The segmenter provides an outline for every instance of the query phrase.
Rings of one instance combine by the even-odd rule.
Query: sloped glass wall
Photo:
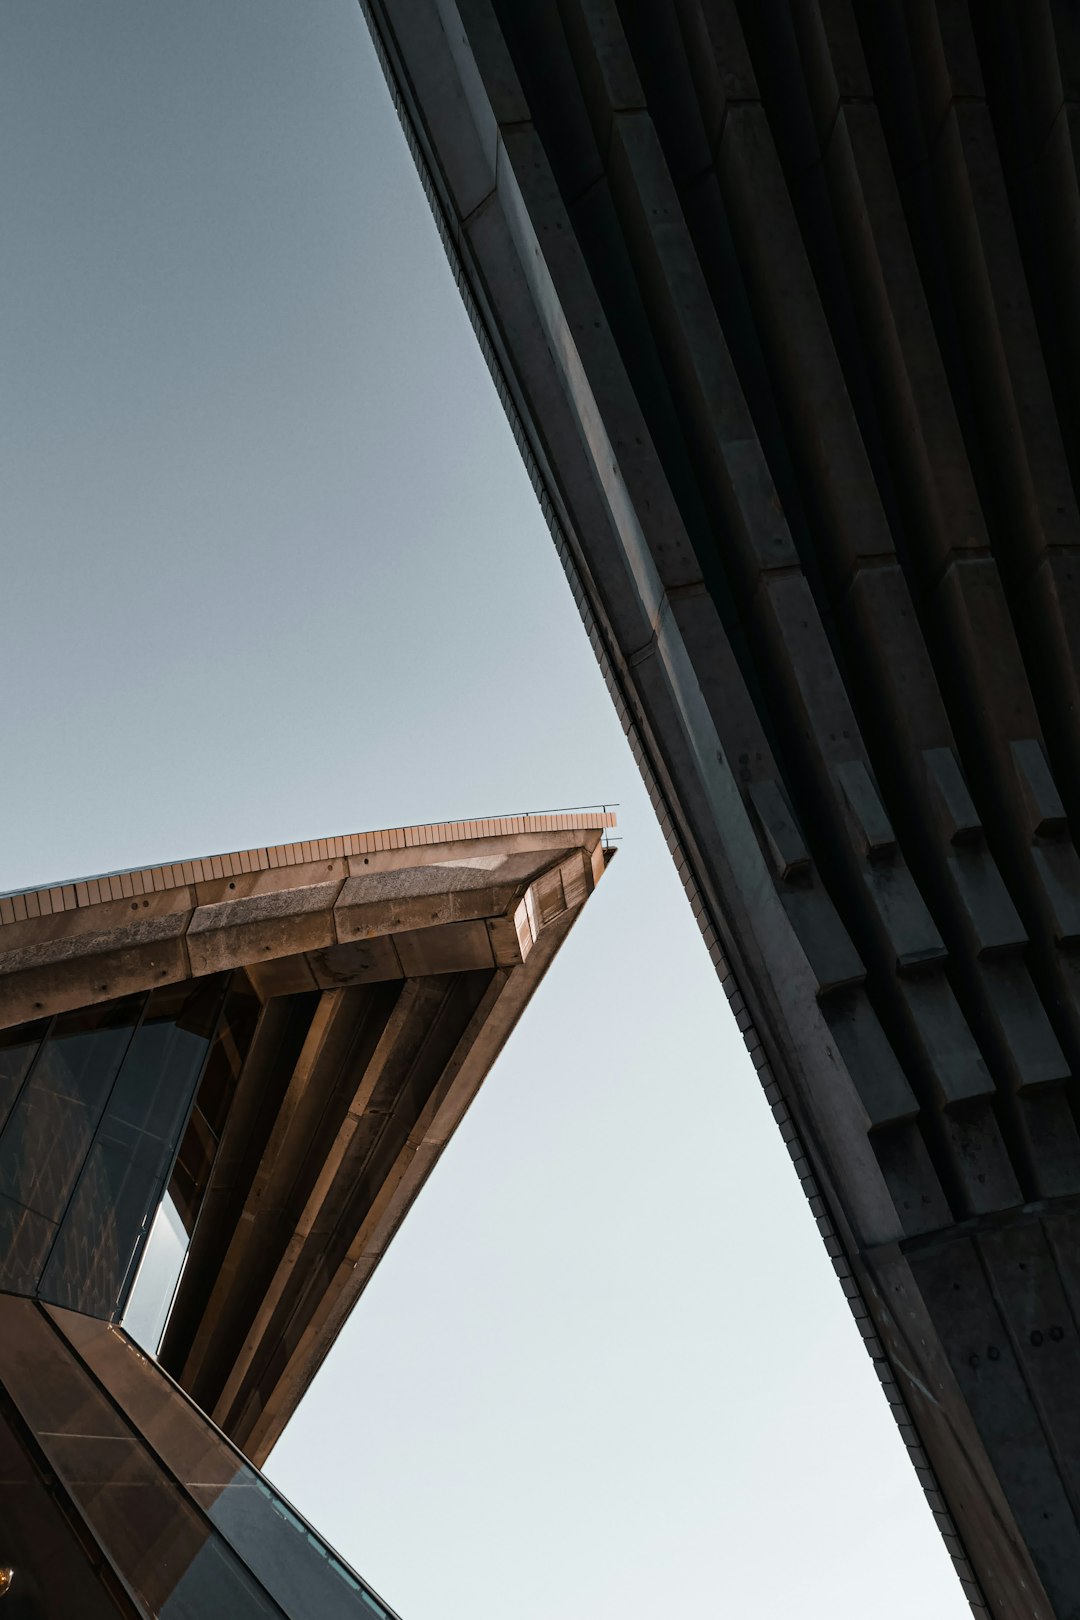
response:
[[[254,1021],[250,992],[223,975],[170,986],[4,1031],[0,1048],[0,1289],[33,1296],[106,1319],[120,1315],[185,1130],[190,1132],[199,1078],[213,1074],[215,1099],[224,1094],[243,1057]],[[196,1204],[198,1188],[191,1188],[188,1203]]]
[[[67,1620],[76,1613],[95,1620],[113,1613],[168,1620],[395,1620],[391,1610],[350,1570],[145,1353],[114,1325],[25,1298],[0,1294],[0,1473],[29,1483],[40,1499],[25,1520],[0,1517],[0,1566],[11,1569],[10,1610],[32,1620]]]

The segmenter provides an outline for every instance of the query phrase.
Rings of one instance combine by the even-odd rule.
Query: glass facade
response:
[[[4,1031],[0,1054],[0,1289],[33,1296],[108,1319],[120,1314],[192,1110],[199,1078],[213,1069],[215,1107],[224,1110],[253,1025],[252,995],[218,974]],[[202,1186],[189,1175],[184,1183],[185,1210],[192,1221]],[[205,1155],[197,1161],[203,1186],[217,1138],[211,1131]]]
[[[153,1344],[211,1182],[223,1132],[260,1015],[260,1003],[241,969],[0,1030],[0,1620],[108,1620],[112,1615],[144,1620],[394,1620],[390,1610],[331,1550],[140,1346],[115,1323],[124,1310],[153,1230],[159,1233],[145,1315]]]
[[[172,1620],[248,1620],[287,1616],[294,1620],[395,1620],[390,1610],[328,1547],[144,1352],[114,1325],[22,1297],[0,1295],[0,1543],[0,1564],[13,1570],[7,1613],[46,1620],[128,1614]]]
[[[136,1615],[102,1557],[91,1547],[71,1513],[63,1493],[48,1477],[47,1466],[5,1404],[0,1404],[0,1571],[10,1572],[9,1582],[0,1583],[1,1612],[7,1620],[115,1620],[116,1615]]]
[[[133,997],[103,1006],[56,1017],[37,1045],[0,1133],[0,1287],[23,1293],[36,1293],[105,1106],[142,1009],[143,997]]]

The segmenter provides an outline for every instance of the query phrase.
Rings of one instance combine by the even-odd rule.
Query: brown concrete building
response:
[[[205,1616],[390,1617],[390,1612],[257,1473],[609,861],[610,813],[585,811],[400,828],[185,861],[0,897],[0,1573],[4,1615],[66,1620],[73,1615]],[[119,1325],[160,1202],[169,1197],[189,1240],[157,1361],[138,1348]]]
[[[1006,1620],[1080,1615],[1080,680],[1080,13],[1068,0],[362,0],[452,264],[699,922],[836,1268],[974,1610]]]

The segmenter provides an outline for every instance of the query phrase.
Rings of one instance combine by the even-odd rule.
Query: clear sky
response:
[[[3,496],[1,888],[186,855],[431,819],[620,800],[622,850],[373,1280],[268,1467],[275,1481],[407,1620],[638,1620],[677,1613],[769,1620],[957,1620],[968,1612],[677,883],[442,253],[355,0],[9,0],[0,10],[0,472]]]

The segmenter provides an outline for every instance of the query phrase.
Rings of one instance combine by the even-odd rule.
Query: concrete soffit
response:
[[[574,233],[549,176],[532,172],[530,201],[524,200],[514,154],[542,169],[543,157],[492,10],[483,0],[466,0],[467,28],[453,0],[413,0],[401,7],[361,0],[381,63],[460,290],[570,582],[573,594],[701,931],[837,1275],[972,1607],[990,1614],[907,1408],[924,1390],[904,1353],[905,1329],[886,1347],[874,1323],[888,1308],[858,1256],[870,1246],[889,1252],[902,1236],[867,1135],[874,1121],[820,1010],[822,989],[862,983],[863,969],[802,849],[790,866],[783,853],[783,790],[775,767],[760,774],[764,812],[752,812],[721,744],[694,654],[693,612],[709,611],[698,571],[656,559],[638,518],[633,485],[605,426],[613,407],[596,403],[574,334],[586,331],[607,349],[598,366],[617,393],[619,365],[598,300],[589,303],[587,271],[575,263],[581,300],[572,317],[564,310],[549,253],[572,254]],[[647,437],[628,388],[618,398],[624,430]],[[844,1196],[829,1168],[834,1155],[847,1158]],[[545,206],[554,234],[540,242],[534,221]],[[486,81],[468,41],[484,38]],[[808,1036],[797,1047],[784,1037],[793,1022]],[[604,560],[604,589],[590,570],[590,557]],[[547,404],[542,427],[530,403],[539,393]],[[796,922],[795,906],[814,911],[809,929]],[[803,887],[793,896],[786,879],[796,868]],[[974,1455],[982,1449],[974,1429],[964,1439]],[[524,383],[516,363],[523,353],[530,373]],[[1005,1524],[1012,1519],[1003,1501],[993,1504]]]

